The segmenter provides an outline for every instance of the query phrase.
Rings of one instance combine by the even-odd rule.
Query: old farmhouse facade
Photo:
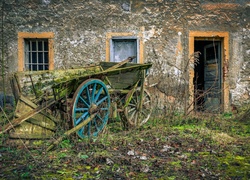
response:
[[[158,110],[167,110],[173,108],[183,111],[211,111],[220,112],[231,111],[231,105],[240,106],[250,102],[250,2],[246,0],[17,0],[1,0],[1,53],[1,80],[0,92],[11,95],[10,78],[13,72],[20,71],[30,71],[68,69],[85,66],[103,61],[110,61],[119,62],[130,56],[136,56],[134,63],[153,62],[153,67],[149,70],[146,85]]]

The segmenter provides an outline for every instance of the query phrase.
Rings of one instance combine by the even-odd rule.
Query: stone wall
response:
[[[74,66],[82,66],[88,64],[106,60],[106,34],[110,32],[131,32],[135,34],[142,34],[142,39],[144,43],[144,62],[150,61],[154,64],[147,82],[155,90],[165,97],[164,101],[158,103],[159,108],[163,108],[175,98],[180,109],[183,109],[183,102],[186,101],[186,91],[188,87],[189,55],[189,42],[188,37],[189,31],[228,31],[230,35],[229,83],[232,103],[239,104],[249,102],[250,84],[250,29],[249,25],[250,19],[250,3],[246,0],[222,0],[218,1],[210,0],[99,0],[19,0],[1,0],[2,21],[0,22],[2,35],[1,40],[1,56],[4,60],[5,72],[5,90],[10,93],[7,77],[13,72],[17,71],[18,52],[17,43],[17,32],[52,32],[55,34],[54,45],[54,57],[55,69],[61,69],[70,68]],[[3,73],[0,80],[3,81]],[[2,85],[0,91],[4,90]]]

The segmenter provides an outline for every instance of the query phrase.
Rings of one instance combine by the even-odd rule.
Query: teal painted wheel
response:
[[[74,94],[73,99],[73,105],[71,109],[71,112],[73,124],[74,127],[85,120],[91,115],[95,113],[97,113],[93,119],[87,125],[83,127],[78,131],[77,132],[78,136],[82,138],[93,136],[97,136],[98,134],[104,127],[107,123],[109,115],[110,101],[110,97],[107,89],[105,84],[100,80],[96,79],[89,79],[85,81],[78,87],[78,88]]]

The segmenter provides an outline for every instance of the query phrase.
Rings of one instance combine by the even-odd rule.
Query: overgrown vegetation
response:
[[[89,139],[79,139],[75,136],[69,138],[62,141],[54,151],[46,152],[46,149],[52,139],[44,141],[39,140],[31,141],[27,144],[21,144],[14,147],[9,144],[12,141],[4,135],[0,138],[1,142],[0,159],[0,179],[23,179],[27,178],[32,179],[249,179],[250,177],[250,116],[246,116],[249,112],[248,108],[242,108],[244,112],[234,115],[230,113],[226,113],[221,115],[216,115],[193,117],[188,117],[177,114],[171,119],[165,118],[159,119],[153,118],[141,128],[125,131],[122,128],[122,123],[117,120],[109,123],[104,132],[97,137]]]

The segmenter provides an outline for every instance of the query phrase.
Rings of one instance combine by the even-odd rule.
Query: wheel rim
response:
[[[83,138],[93,136],[97,136],[99,132],[103,129],[107,122],[109,115],[110,101],[110,97],[107,89],[105,84],[101,81],[97,79],[91,79],[84,81],[78,88],[73,97],[73,105],[71,110],[73,125],[74,127],[85,120],[91,115],[95,113],[97,113],[93,119],[85,126],[80,129],[77,133],[79,137]]]
[[[140,126],[146,123],[150,117],[152,111],[151,104],[151,100],[150,95],[145,89],[144,91],[142,103],[142,107],[141,111],[139,111],[140,97],[140,91],[139,89],[134,92],[134,93],[131,100],[128,105],[125,109],[125,115],[127,119],[129,124],[132,126]]]

